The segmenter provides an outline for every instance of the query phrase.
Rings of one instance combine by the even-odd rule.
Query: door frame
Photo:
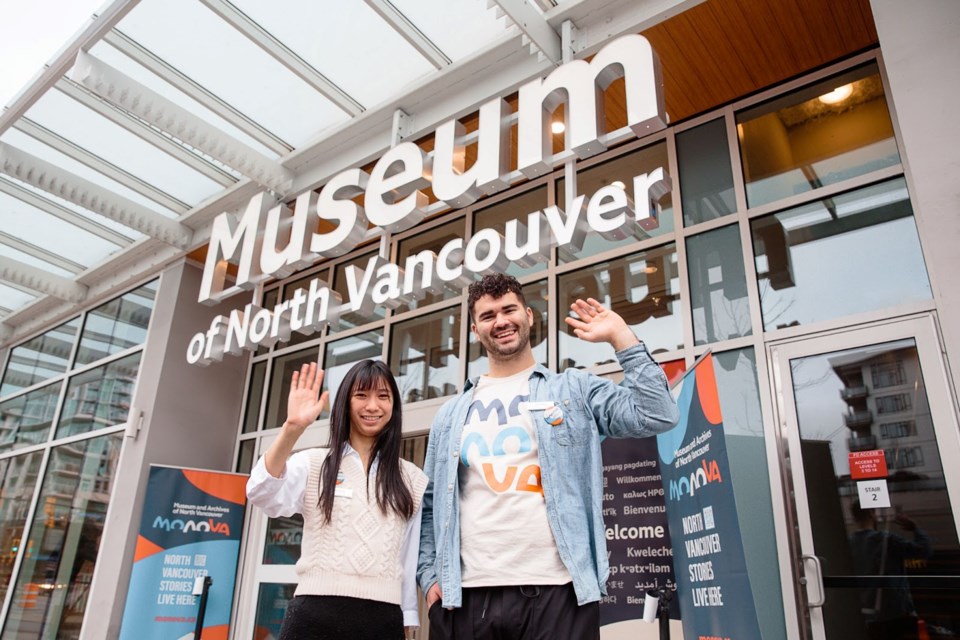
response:
[[[765,349],[768,366],[768,382],[772,391],[775,447],[770,455],[771,495],[782,495],[786,520],[787,539],[778,542],[778,549],[792,570],[781,574],[781,589],[793,596],[802,638],[824,639],[822,608],[808,605],[823,595],[821,577],[810,571],[814,561],[803,562],[802,555],[811,553],[813,544],[803,466],[793,464],[793,455],[799,455],[800,438],[789,363],[793,359],[911,338],[915,341],[955,525],[960,531],[960,429],[958,425],[958,408],[945,358],[943,344],[934,313],[929,312],[766,343]]]

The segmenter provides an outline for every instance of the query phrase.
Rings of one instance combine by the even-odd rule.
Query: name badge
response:
[[[352,498],[353,490],[345,487],[335,487],[335,498],[339,497],[340,498],[348,499]]]
[[[520,405],[521,410],[536,411],[542,411],[550,409],[557,405],[552,401],[541,401],[539,402],[525,402]]]

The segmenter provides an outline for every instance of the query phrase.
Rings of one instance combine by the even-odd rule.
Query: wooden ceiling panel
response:
[[[644,32],[659,56],[662,65],[666,106],[672,121],[680,121],[875,45],[877,37],[868,0],[708,0]]]

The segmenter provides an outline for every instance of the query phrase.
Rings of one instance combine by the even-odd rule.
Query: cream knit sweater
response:
[[[300,559],[295,567],[300,579],[295,595],[337,595],[400,604],[402,569],[399,557],[406,522],[391,510],[384,514],[376,503],[375,478],[371,475],[369,496],[361,464],[342,464],[330,523],[325,525],[319,507],[320,471],[328,449],[316,449],[311,452],[310,468],[304,500],[304,527]],[[401,471],[414,499],[414,512],[418,509],[428,481],[426,475],[412,463],[401,459]]]

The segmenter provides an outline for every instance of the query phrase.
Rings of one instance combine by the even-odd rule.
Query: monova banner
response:
[[[677,390],[680,420],[676,428],[657,436],[663,487],[665,493],[670,535],[674,549],[673,559],[685,638],[715,638],[729,640],[750,640],[761,637],[746,566],[733,489],[731,484],[721,412],[712,356],[708,353],[683,377]]]
[[[151,466],[130,584],[128,589],[120,635],[120,640],[175,640],[193,637],[200,599],[192,594],[195,578],[209,575],[214,582],[209,591],[202,635],[204,640],[227,640],[245,506],[246,475],[220,472]]]
[[[600,609],[601,627],[628,620],[639,620],[643,618],[645,591],[665,587],[670,588],[674,583],[671,545],[656,442],[653,438],[631,439],[617,439],[605,438],[601,444],[604,467],[603,513],[610,572],[606,585],[607,593],[602,599]],[[679,618],[679,609],[673,604],[670,617]]]

